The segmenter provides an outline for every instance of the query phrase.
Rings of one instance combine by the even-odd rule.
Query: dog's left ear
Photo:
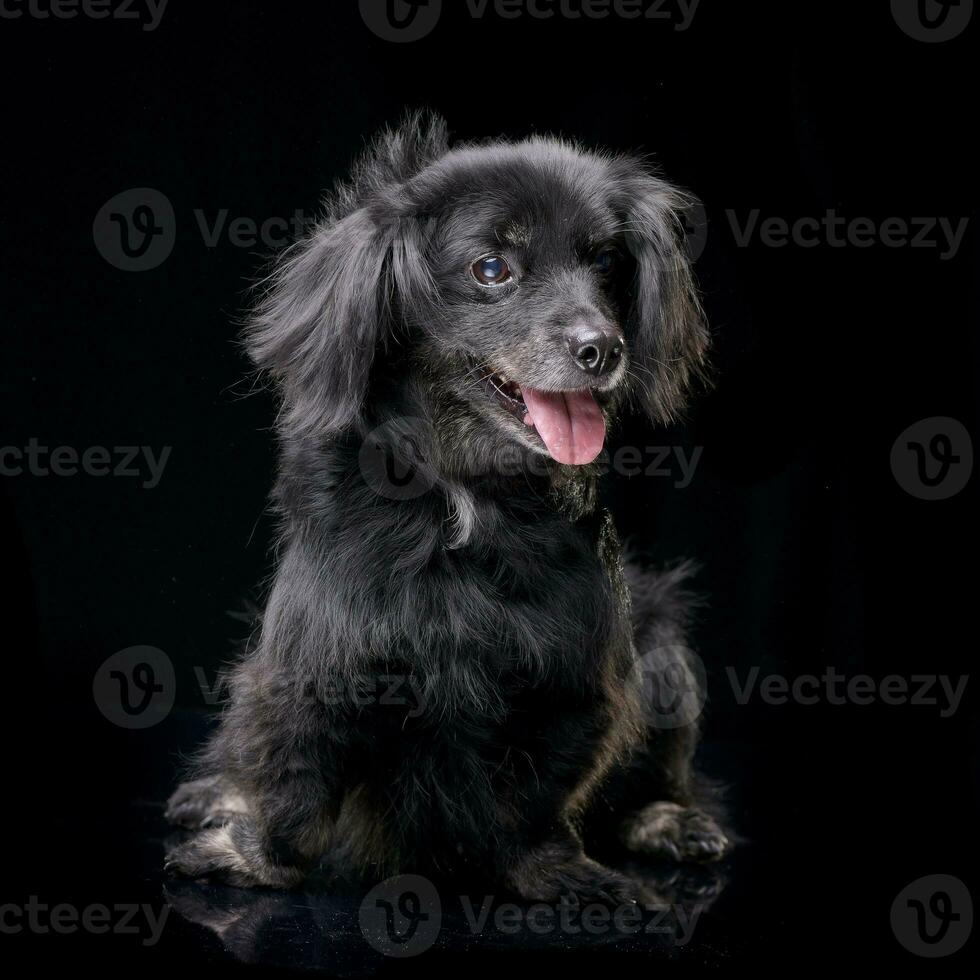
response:
[[[626,245],[636,264],[629,329],[632,355],[638,367],[632,383],[641,407],[657,423],[670,422],[683,410],[689,393],[696,383],[705,381],[709,336],[693,276],[686,240],[684,220],[695,201],[632,160],[620,160]]]

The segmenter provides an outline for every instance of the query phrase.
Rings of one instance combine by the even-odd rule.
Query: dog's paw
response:
[[[506,884],[526,901],[557,903],[575,908],[594,902],[612,905],[647,903],[650,898],[642,884],[637,880],[596,862],[582,853],[568,853],[565,848],[555,849],[546,846],[531,853],[507,876]]]
[[[623,864],[622,870],[643,883],[644,887],[657,899],[654,904],[660,907],[669,906],[700,907],[706,911],[716,902],[728,885],[728,876],[719,862],[689,862],[683,863],[659,861],[653,861],[640,855]]]
[[[215,776],[181,783],[168,800],[165,812],[166,819],[172,824],[194,830],[220,826],[227,823],[236,816],[247,813],[247,805],[243,796],[220,776]]]
[[[721,859],[731,848],[731,842],[714,819],[702,810],[668,802],[658,802],[649,805],[622,823],[620,830],[621,840],[627,849],[634,853],[650,857],[681,861],[713,861]]]
[[[188,878],[216,880],[239,887],[266,886],[276,888],[294,888],[303,881],[305,874],[298,868],[277,863],[269,859],[261,845],[250,839],[253,835],[239,832],[243,829],[233,822],[201,832],[168,850],[165,856],[165,870]]]

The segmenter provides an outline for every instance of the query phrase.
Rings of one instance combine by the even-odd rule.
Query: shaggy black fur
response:
[[[229,703],[191,781],[178,788],[167,810],[172,820],[197,832],[168,855],[168,866],[187,876],[216,875],[241,885],[295,886],[322,856],[373,878],[401,871],[437,874],[476,872],[529,899],[637,898],[635,882],[589,857],[623,849],[679,859],[716,859],[728,846],[727,838],[699,804],[691,766],[697,726],[660,727],[643,702],[637,662],[695,684],[683,650],[683,568],[660,576],[625,567],[610,518],[595,505],[597,467],[559,464],[499,388],[505,381],[549,391],[589,388],[608,422],[630,395],[657,422],[674,416],[702,371],[707,338],[678,224],[686,199],[636,158],[602,155],[552,139],[449,147],[442,120],[414,115],[395,131],[383,134],[332,198],[316,231],[277,266],[247,330],[247,345],[256,364],[279,383],[280,473],[273,500],[281,522],[275,578],[253,646],[231,674]],[[572,322],[600,323],[617,332],[625,346],[615,370],[588,379],[570,355],[565,335]],[[472,263],[490,254],[504,258],[514,278],[490,287],[474,278]]]

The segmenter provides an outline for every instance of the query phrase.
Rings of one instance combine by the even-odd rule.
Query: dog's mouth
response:
[[[605,419],[591,389],[587,387],[570,390],[547,391],[519,384],[500,372],[485,372],[484,389],[495,403],[535,432],[553,459],[562,464],[583,465],[592,462],[601,452],[605,436]]]

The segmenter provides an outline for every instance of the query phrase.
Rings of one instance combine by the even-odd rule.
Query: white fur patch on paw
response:
[[[237,788],[221,777],[209,777],[183,783],[177,788],[168,801],[165,816],[172,823],[193,829],[204,828],[226,823],[235,816],[248,814],[249,809],[245,798]]]
[[[649,805],[622,823],[620,830],[621,842],[632,852],[679,861],[710,861],[720,859],[731,847],[730,841],[712,817],[697,808],[661,801]]]
[[[250,868],[232,840],[230,824],[204,831],[198,841],[198,846],[210,855],[216,864],[223,868],[249,874]]]

